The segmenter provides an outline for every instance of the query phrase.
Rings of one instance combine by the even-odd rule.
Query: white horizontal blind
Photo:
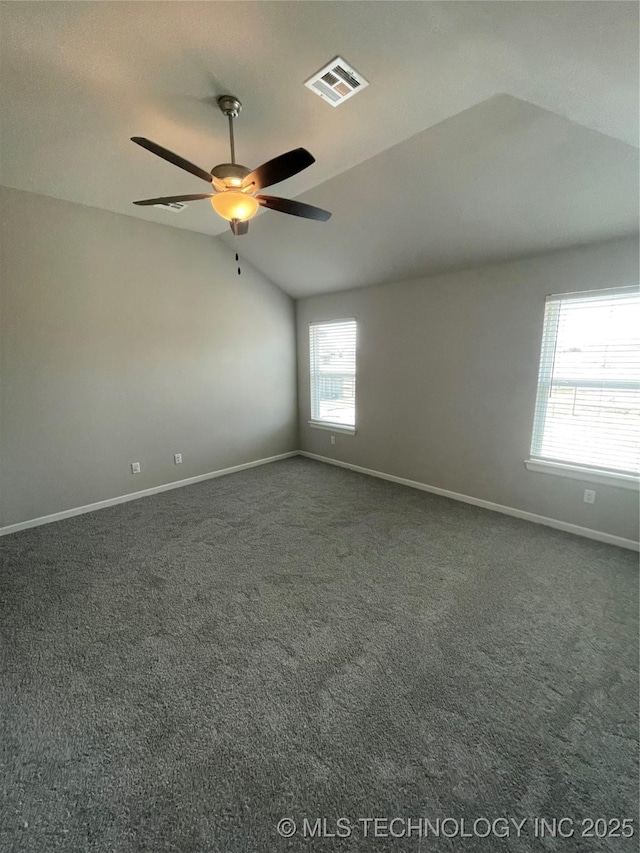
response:
[[[638,473],[640,469],[640,292],[633,287],[614,290],[558,295],[547,297],[531,452],[533,458],[566,463],[621,473]]]
[[[320,422],[355,427],[356,338],[356,320],[349,319],[324,323],[310,323],[310,374],[311,396],[311,419]]]

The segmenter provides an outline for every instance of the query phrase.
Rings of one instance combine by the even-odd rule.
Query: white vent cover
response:
[[[175,212],[180,212],[186,207],[186,203],[176,202],[170,202],[166,203],[158,204],[153,205],[153,207],[164,210]]]
[[[333,106],[337,106],[369,85],[368,81],[364,78],[340,57],[337,57],[304,82],[307,87]]]

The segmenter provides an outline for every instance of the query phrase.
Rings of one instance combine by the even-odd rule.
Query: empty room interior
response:
[[[0,852],[7,853],[276,853],[283,851],[625,852],[638,850],[638,589],[640,426],[639,154],[639,5],[635,2],[238,2],[0,2]]]

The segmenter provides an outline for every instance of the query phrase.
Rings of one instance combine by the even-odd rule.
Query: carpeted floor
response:
[[[637,850],[638,572],[633,553],[302,458],[292,459],[4,537],[1,581],[0,848],[4,853],[139,853],[277,853],[281,851],[479,851],[512,853]],[[562,839],[541,834],[535,817],[564,818]],[[278,836],[277,823],[286,816],[297,822],[291,839]],[[624,819],[632,819],[635,838],[625,836]],[[393,825],[368,820],[399,818]]]

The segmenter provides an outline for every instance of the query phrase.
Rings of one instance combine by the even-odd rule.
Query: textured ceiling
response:
[[[180,214],[132,207],[133,199],[202,191],[203,183],[135,146],[128,137],[142,134],[208,169],[228,159],[227,125],[214,103],[218,94],[233,93],[245,104],[236,126],[237,158],[251,168],[293,147],[308,147],[318,162],[301,174],[269,191],[332,209],[330,223],[311,223],[269,211],[260,214],[240,242],[241,254],[295,296],[385,281],[633,232],[637,227],[638,62],[638,4],[611,2],[161,2],[0,3],[0,180],[2,184],[233,240],[207,202],[195,202]],[[304,87],[302,81],[339,53],[371,82],[368,88],[335,110]]]
[[[638,152],[633,147],[509,96],[496,96],[407,140],[303,195],[302,199],[340,212],[324,225],[289,217],[284,227],[280,215],[265,213],[251,223],[250,239],[239,241],[241,253],[294,296],[395,281],[501,259],[520,257],[563,246],[634,233],[638,227]],[[233,234],[221,238],[230,246],[235,246]]]

